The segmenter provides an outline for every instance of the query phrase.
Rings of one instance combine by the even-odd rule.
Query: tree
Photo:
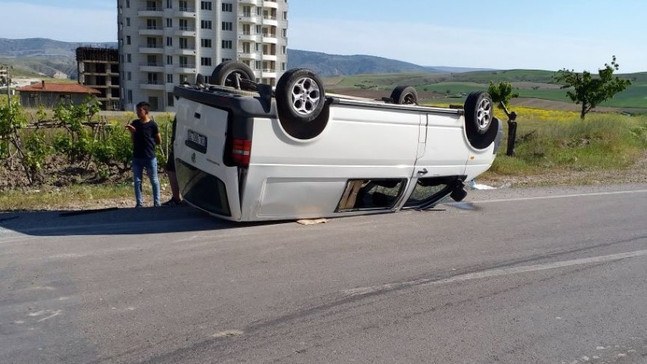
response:
[[[509,102],[511,98],[515,98],[519,96],[518,93],[513,93],[512,85],[508,82],[500,82],[495,84],[491,80],[487,91],[490,95],[494,103],[498,105],[499,108],[504,108],[509,106]]]
[[[605,68],[598,70],[598,77],[594,77],[587,70],[581,73],[576,73],[572,70],[563,69],[558,71],[554,79],[557,83],[563,83],[561,89],[571,89],[567,92],[567,96],[576,104],[581,104],[581,111],[580,115],[581,119],[585,119],[586,114],[601,103],[612,98],[618,93],[623,91],[631,84],[630,80],[623,79],[619,77],[613,77],[613,73],[619,69],[615,56],[613,56],[611,64],[605,64]]]

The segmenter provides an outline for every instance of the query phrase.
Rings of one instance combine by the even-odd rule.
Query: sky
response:
[[[595,72],[616,56],[622,74],[647,71],[647,19],[647,1],[635,0],[399,0],[289,0],[288,48],[344,55],[364,54],[405,61],[424,66],[438,66],[507,69],[575,70]],[[39,37],[71,42],[117,42],[117,0],[0,0],[0,38],[18,39]]]

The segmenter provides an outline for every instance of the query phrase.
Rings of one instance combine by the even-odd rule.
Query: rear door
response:
[[[176,134],[174,149],[178,177],[182,194],[188,202],[213,214],[234,220],[240,220],[240,212],[238,168],[234,166],[226,166],[223,160],[227,135],[229,112],[186,99],[182,99],[178,104]]]

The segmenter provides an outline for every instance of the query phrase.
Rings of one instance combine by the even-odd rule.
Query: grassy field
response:
[[[505,71],[485,71],[449,74],[427,74],[423,73],[372,75],[356,75],[335,78],[328,83],[332,89],[338,88],[364,90],[379,90],[387,96],[396,85],[410,85],[415,87],[419,93],[432,92],[436,94],[433,98],[427,97],[422,99],[423,103],[444,102],[454,99],[462,98],[466,94],[473,91],[486,90],[490,82],[510,82],[520,98],[530,98],[557,102],[572,103],[566,95],[566,91],[553,82],[555,72],[534,70],[509,70]],[[616,108],[626,111],[643,113],[647,112],[647,73],[619,74],[618,76],[631,80],[632,84],[626,90],[599,106]]]

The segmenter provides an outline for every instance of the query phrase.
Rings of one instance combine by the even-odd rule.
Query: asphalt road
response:
[[[211,218],[189,207],[169,208],[123,209],[77,214],[56,212],[0,213],[0,363],[423,363],[646,363],[647,355],[647,185],[471,191],[466,203],[438,206],[436,210],[344,218],[308,226],[290,222],[240,225]]]

